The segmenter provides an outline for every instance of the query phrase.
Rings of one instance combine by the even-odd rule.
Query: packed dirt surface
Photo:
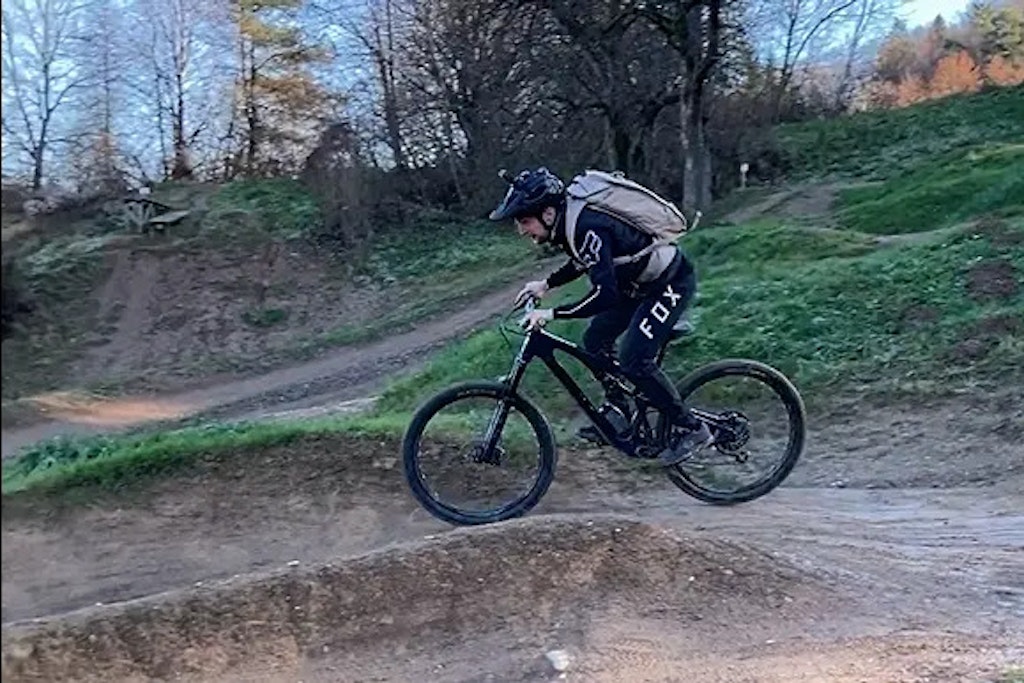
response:
[[[187,472],[120,492],[78,491],[73,497],[7,496],[3,510],[3,605],[5,664],[61,666],[90,660],[75,678],[218,680],[548,681],[556,676],[544,653],[560,649],[569,656],[568,681],[994,681],[1011,665],[1024,663],[1024,475],[1020,467],[1018,404],[983,404],[995,417],[959,442],[947,403],[923,411],[868,409],[814,430],[806,455],[782,489],[737,508],[706,506],[684,496],[658,473],[640,469],[609,452],[563,446],[555,483],[527,519],[476,531],[454,530],[425,513],[406,492],[395,440],[338,436],[309,438],[277,449],[210,456]],[[263,599],[245,602],[270,588],[216,588],[218,580],[249,586],[248,573],[270,571],[277,577],[301,570],[301,580],[355,574],[362,589],[306,591],[296,620]],[[240,611],[273,633],[230,630],[230,638],[192,635],[184,651],[176,628],[210,629]],[[612,523],[632,539],[608,558],[609,526],[598,526],[604,540],[594,546],[586,524],[608,514],[629,517]],[[113,603],[185,587],[191,597],[121,606]],[[380,587],[398,595],[364,610],[351,606]],[[74,633],[123,639],[94,653]],[[89,607],[67,621],[58,616],[30,626],[23,620]],[[163,617],[161,628],[142,627],[152,610]],[[111,625],[123,617],[138,635]],[[966,406],[968,425],[983,413]],[[465,560],[452,548],[481,551]]]
[[[293,566],[268,574],[189,589],[105,609],[87,609],[69,617],[5,629],[4,680],[152,680],[372,680],[501,681],[550,680],[558,670],[577,681],[674,680],[686,670],[688,680],[816,680],[903,672],[916,674],[997,673],[1014,658],[1013,633],[927,635],[917,624],[886,640],[869,632],[901,624],[896,614],[872,619],[873,605],[858,592],[798,568],[776,556],[704,534],[684,534],[622,515],[555,515],[454,532],[336,563]],[[838,610],[847,617],[840,621],[823,617]]]
[[[767,217],[775,218],[804,219],[831,222],[831,210],[837,198],[840,189],[849,186],[844,184],[825,183],[800,185],[772,192],[763,199],[730,212],[722,217],[725,222],[739,224]]]

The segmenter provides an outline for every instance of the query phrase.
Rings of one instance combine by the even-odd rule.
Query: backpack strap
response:
[[[565,224],[565,238],[570,250],[571,257],[579,263],[583,263],[582,262],[575,240],[575,232],[576,224],[582,211],[587,205],[585,199],[580,198],[570,193],[567,193]]]
[[[672,241],[654,239],[651,244],[632,255],[614,257],[612,262],[616,265],[620,265],[634,263],[660,247],[672,244]]]

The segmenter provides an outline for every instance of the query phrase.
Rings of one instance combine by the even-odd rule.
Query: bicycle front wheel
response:
[[[538,503],[546,492],[554,476],[556,453],[554,438],[550,425],[536,406],[518,394],[507,394],[507,388],[499,382],[478,381],[459,384],[437,394],[415,412],[403,440],[403,464],[408,485],[419,503],[435,517],[456,525],[476,525],[502,521],[523,515]]]

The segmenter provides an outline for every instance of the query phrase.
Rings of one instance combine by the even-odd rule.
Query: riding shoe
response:
[[[673,437],[672,445],[662,451],[658,457],[658,462],[664,466],[674,466],[695,455],[714,442],[714,438],[706,423],[702,422],[699,428],[687,431],[680,435]]]

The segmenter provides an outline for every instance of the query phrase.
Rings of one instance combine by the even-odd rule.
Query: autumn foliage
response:
[[[874,78],[867,88],[866,99],[870,106],[907,106],[914,103],[961,93],[975,92],[987,86],[1006,86],[1024,83],[1024,10],[1015,6],[996,8],[985,3],[973,4],[961,24],[947,26],[941,15],[928,27],[912,33],[899,26],[891,33],[881,47],[876,58]]]

